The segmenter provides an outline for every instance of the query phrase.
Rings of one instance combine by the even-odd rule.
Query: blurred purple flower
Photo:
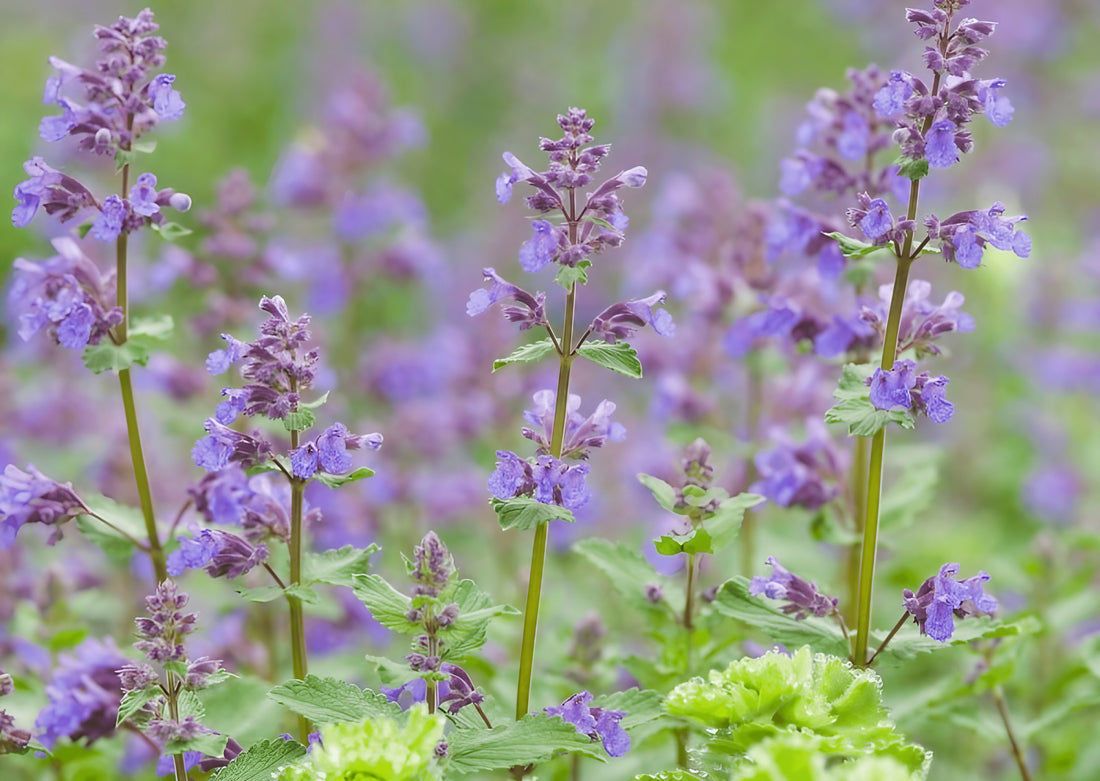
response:
[[[569,697],[561,706],[552,706],[544,708],[544,712],[551,716],[559,716],[566,722],[574,725],[579,734],[587,735],[592,741],[600,740],[609,756],[616,757],[622,756],[629,750],[631,743],[629,736],[622,728],[620,722],[627,714],[623,711],[588,706],[593,698],[589,691],[583,691]]]
[[[949,641],[954,631],[954,619],[981,614],[992,614],[997,608],[997,600],[984,592],[982,584],[990,579],[990,575],[983,571],[972,577],[962,581],[955,581],[960,568],[958,563],[949,563],[942,566],[938,574],[927,579],[915,594],[909,589],[903,590],[905,610],[913,616],[921,632],[941,642]]]
[[[25,472],[8,463],[0,477],[0,550],[11,547],[20,528],[27,523],[39,523],[56,527],[51,541],[61,536],[59,525],[72,518],[89,512],[87,507],[72,489],[71,483],[59,483],[44,475],[32,465],[28,464]]]
[[[115,645],[110,637],[101,640],[89,637],[73,649],[73,653],[59,655],[59,664],[45,690],[50,703],[38,714],[35,724],[38,738],[51,751],[60,738],[66,737],[75,742],[83,740],[89,745],[97,740],[114,734],[117,713],[122,694],[118,670],[128,662]]]
[[[774,568],[771,577],[754,576],[750,584],[749,594],[756,596],[762,595],[769,598],[788,602],[780,609],[787,614],[793,614],[797,620],[803,620],[811,614],[821,618],[836,611],[839,600],[819,593],[815,584],[802,579],[783,568],[774,557],[769,556],[766,562]]]

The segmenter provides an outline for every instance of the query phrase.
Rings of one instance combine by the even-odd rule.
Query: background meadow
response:
[[[669,531],[669,520],[634,476],[643,471],[673,481],[684,447],[701,435],[711,444],[716,482],[736,494],[757,478],[752,458],[787,435],[800,441],[830,405],[840,361],[809,367],[768,344],[736,359],[721,347],[728,326],[759,308],[752,276],[815,263],[789,252],[768,264],[762,245],[779,189],[780,160],[792,154],[807,103],[821,87],[844,91],[848,67],[919,68],[919,45],[904,20],[905,3],[838,0],[751,2],[260,2],[153,6],[187,110],[184,120],[160,130],[150,165],[163,183],[192,196],[194,207],[177,221],[194,231],[174,245],[144,234],[132,246],[133,311],[173,315],[177,336],[135,378],[158,514],[172,519],[203,472],[188,457],[225,384],[202,369],[223,331],[244,339],[255,330],[259,294],[285,296],[292,314],[309,312],[324,353],[319,386],[351,429],[383,433],[383,450],[364,460],[378,474],[336,493],[314,485],[306,499],[325,516],[310,532],[320,548],[379,543],[372,568],[400,580],[404,553],[433,528],[454,552],[458,569],[504,604],[523,604],[529,536],[500,531],[485,488],[498,449],[520,449],[521,412],[557,372],[535,364],[490,371],[516,345],[515,330],[495,312],[467,318],[465,304],[486,265],[517,278],[516,252],[531,232],[521,204],[498,205],[492,189],[505,149],[536,165],[538,136],[557,136],[554,116],[572,106],[586,107],[598,142],[613,143],[608,172],[645,165],[649,182],[623,198],[631,229],[624,245],[599,257],[577,319],[590,319],[609,302],[665,289],[678,332],[669,340],[649,332],[634,340],[646,372],[640,382],[582,365],[573,375],[586,410],[609,398],[628,434],[591,457],[593,497],[571,526],[553,525],[536,664],[559,671],[572,665],[577,624],[603,621],[602,664],[580,672],[605,691],[631,683],[617,658],[654,651],[636,616],[571,543],[598,535],[634,546],[670,576],[680,563],[653,555],[651,540]],[[1005,129],[975,121],[975,152],[926,183],[921,208],[943,214],[1003,200],[1009,214],[1027,214],[1034,247],[1028,259],[991,250],[974,272],[927,258],[913,271],[941,296],[958,289],[977,328],[948,338],[937,369],[950,376],[954,420],[890,439],[875,624],[885,629],[896,619],[901,588],[914,588],[947,560],[990,572],[1003,619],[1033,618],[1029,636],[1008,640],[988,659],[955,647],[883,671],[886,698],[903,733],[936,753],[932,778],[1015,778],[997,711],[975,676],[992,664],[1041,777],[1088,779],[1100,756],[1092,731],[1100,701],[1100,512],[1100,250],[1097,135],[1100,118],[1100,6],[1086,1],[975,0],[965,13],[1000,23],[982,72],[1006,78],[1016,115]],[[130,636],[135,576],[148,580],[147,564],[114,559],[70,529],[55,548],[30,527],[0,558],[0,670],[24,672],[5,709],[29,722],[46,701],[42,683],[57,659],[88,636]],[[32,463],[51,476],[128,504],[135,501],[124,423],[112,378],[87,374],[77,355],[41,340],[20,341],[9,301],[0,328],[0,463]],[[112,186],[109,162],[97,168],[36,137],[50,53],[83,65],[95,58],[91,27],[141,9],[98,0],[20,4],[0,0],[0,182],[12,189],[32,154],[75,166],[103,188]],[[752,512],[753,539],[706,562],[703,585],[764,572],[770,554],[832,595],[846,591],[836,553],[842,518],[768,502]],[[247,620],[227,584],[192,572],[183,579],[204,622],[194,643],[245,676],[262,703],[265,678],[288,678],[290,653],[264,645],[283,615],[261,609]],[[367,153],[316,185],[329,194],[351,180],[373,194],[378,223],[351,243],[332,241],[332,201],[304,205],[287,194],[296,151],[326,145],[350,124],[376,133]],[[377,686],[377,674],[362,656],[405,653],[357,602],[335,592],[307,621],[312,671]],[[94,778],[120,761],[121,746],[98,744],[62,765],[0,757],[4,778]],[[497,622],[484,655],[485,688],[510,703],[520,621]],[[44,259],[55,223],[40,218],[26,231],[0,220],[0,275],[15,258]],[[242,717],[233,707],[238,692],[208,706],[212,726],[235,724],[242,740],[269,736],[285,715],[271,702]],[[622,779],[672,762],[672,746],[653,744],[587,774]],[[533,703],[562,701],[557,679],[536,677]],[[111,247],[88,241],[86,249],[107,265]],[[838,453],[850,447],[836,428]]]

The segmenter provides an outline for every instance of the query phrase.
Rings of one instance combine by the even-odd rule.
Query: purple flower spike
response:
[[[903,110],[904,103],[913,93],[912,76],[906,72],[897,70],[891,70],[888,83],[877,92],[874,99],[873,105],[877,113],[882,117],[888,118],[896,115]]]
[[[610,419],[616,408],[615,404],[605,399],[601,401],[594,413],[587,418],[579,413],[581,397],[571,393],[567,399],[566,414],[567,418],[562,448],[562,457],[587,458],[589,448],[601,447],[608,441],[620,441],[625,439],[626,433],[624,426]],[[524,419],[536,428],[523,427],[522,432],[524,437],[533,441],[539,445],[538,454],[549,454],[555,408],[555,392],[546,388],[533,394],[533,408],[524,412]]]
[[[870,400],[877,409],[888,410],[910,409],[912,405],[912,400],[910,392],[916,385],[916,363],[907,359],[895,362],[893,370],[888,371],[878,368],[870,380]]]
[[[32,465],[28,464],[26,473],[9,463],[0,477],[0,550],[11,547],[20,528],[27,523],[38,523],[55,526],[53,540],[60,536],[60,524],[69,519],[88,512],[88,508],[73,491],[70,483],[59,483],[47,477]]]
[[[553,226],[546,220],[536,220],[532,223],[533,231],[533,237],[521,246],[519,254],[520,263],[524,270],[533,273],[544,267],[553,260],[558,244],[558,236]]]
[[[938,423],[945,423],[951,419],[955,409],[954,404],[945,399],[946,389],[949,379],[942,375],[936,377],[924,379],[923,383],[918,382],[920,397],[920,405],[931,420]]]
[[[620,722],[626,714],[624,711],[589,707],[593,697],[587,690],[572,696],[561,705],[544,708],[544,712],[551,716],[558,716],[568,723],[573,724],[579,734],[587,735],[592,741],[600,740],[609,756],[616,757],[623,756],[630,748],[630,738],[622,728]]]
[[[535,487],[530,463],[510,451],[497,451],[496,455],[498,460],[496,469],[490,476],[488,483],[488,488],[491,494],[499,499],[509,499],[519,495],[531,493]]]
[[[804,580],[794,575],[781,566],[774,557],[768,557],[767,563],[773,567],[773,573],[770,577],[754,576],[750,585],[750,594],[756,596],[762,595],[771,599],[784,600],[788,603],[781,608],[784,613],[793,614],[796,620],[802,620],[812,614],[818,617],[823,617],[836,611],[839,600],[819,593],[815,584]]]
[[[493,268],[489,267],[483,269],[484,279],[493,283],[489,290],[477,289],[470,294],[466,309],[467,315],[472,317],[482,313],[497,301],[512,298],[521,306],[505,306],[502,311],[507,319],[518,324],[521,331],[535,326],[548,324],[545,313],[545,294],[541,292],[532,295],[505,280],[497,274]]]
[[[413,566],[410,575],[418,585],[416,593],[420,595],[437,596],[446,586],[456,571],[452,555],[434,531],[429,531],[414,549]]]
[[[675,325],[670,314],[666,310],[654,308],[658,303],[662,303],[666,297],[665,291],[658,291],[649,297],[615,304],[607,308],[596,317],[590,326],[591,336],[595,338],[602,338],[610,344],[629,337],[637,330],[647,324],[651,325],[658,334],[669,337],[675,333]]]
[[[959,563],[947,563],[942,566],[938,574],[927,579],[915,593],[908,589],[903,591],[905,610],[912,615],[921,632],[941,642],[946,642],[953,634],[955,617],[960,619],[979,614],[992,614],[997,608],[997,600],[984,592],[983,584],[990,579],[990,575],[983,571],[972,577],[962,581],[954,580],[960,569]]]
[[[38,715],[35,724],[40,742],[51,750],[59,738],[66,737],[74,742],[85,740],[87,745],[115,733],[115,724],[122,693],[118,671],[127,663],[110,637],[102,641],[90,637],[76,647],[71,655],[63,653],[59,658],[60,666],[45,689],[50,702]]]

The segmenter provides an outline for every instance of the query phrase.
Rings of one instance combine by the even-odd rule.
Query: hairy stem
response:
[[[686,677],[690,677],[693,665],[693,644],[692,640],[693,626],[694,599],[696,563],[697,554],[691,552],[688,556],[686,594],[684,612],[682,621],[685,631],[686,652],[685,671]]]
[[[1002,720],[1011,749],[1014,758],[1021,775],[1022,781],[1031,781],[1031,777],[1021,748],[1017,741],[1011,725],[1010,718],[1002,686],[998,684],[994,686],[992,692],[995,703]]]
[[[294,477],[291,481],[291,524],[289,546],[289,578],[291,587],[301,584],[302,549],[303,545],[303,498],[305,482]],[[301,680],[305,678],[308,672],[305,638],[303,606],[299,597],[287,594],[286,599],[288,604],[291,636],[292,665],[294,678]],[[299,714],[298,719],[299,739],[301,743],[307,744],[311,726],[309,720]],[[299,435],[297,431],[291,431],[291,447],[296,450],[299,445]]]
[[[851,485],[854,531],[857,535],[863,535],[866,512],[866,489],[868,481],[867,465],[868,461],[868,441],[866,437],[856,437],[850,476]],[[847,621],[855,623],[857,619],[857,610],[859,587],[860,557],[860,544],[854,543],[846,547],[844,563],[844,574],[847,587],[847,598],[845,602],[845,613]]]
[[[173,722],[179,723],[178,700],[179,687],[177,684],[177,678],[174,673],[168,672],[167,674],[168,687],[166,693],[167,702],[169,709],[170,717]],[[188,775],[185,764],[184,757],[182,753],[173,754],[173,764],[176,781],[188,781]]]

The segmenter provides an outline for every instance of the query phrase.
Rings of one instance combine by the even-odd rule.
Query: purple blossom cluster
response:
[[[877,409],[886,410],[911,409],[914,413],[923,414],[938,423],[945,423],[952,418],[955,405],[945,399],[949,379],[943,375],[932,377],[928,371],[917,372],[917,364],[913,361],[904,359],[895,362],[893,369],[888,371],[878,367],[869,380],[871,404]]]
[[[9,463],[0,476],[0,550],[11,547],[20,528],[30,522],[55,527],[50,542],[56,541],[61,535],[60,525],[71,518],[90,512],[88,508],[72,489],[71,483],[60,483],[44,475],[32,465],[27,465],[26,472]]]
[[[954,631],[954,620],[981,614],[993,614],[997,608],[997,600],[985,592],[982,584],[990,579],[990,575],[982,570],[974,576],[961,581],[955,580],[961,566],[957,563],[947,563],[942,566],[936,575],[925,580],[916,593],[906,588],[903,593],[905,609],[913,618],[921,632],[941,642],[949,641]]]
[[[223,577],[230,579],[238,578],[266,560],[268,556],[267,546],[262,543],[254,546],[240,536],[217,530],[203,529],[193,538],[178,538],[180,548],[167,557],[167,573],[175,578],[188,569],[204,569],[212,578]]]
[[[103,640],[89,638],[80,643],[71,654],[62,654],[59,658],[60,665],[45,690],[50,703],[37,715],[35,735],[49,750],[63,737],[75,742],[83,740],[89,745],[97,740],[113,735],[122,691],[118,672],[127,662],[110,637]]]
[[[626,712],[617,710],[590,706],[593,696],[586,690],[571,696],[559,706],[551,706],[544,708],[544,712],[551,716],[559,716],[566,722],[574,725],[578,733],[587,736],[593,741],[601,741],[609,756],[618,757],[625,755],[631,744],[630,738],[620,724]]]
[[[289,541],[290,521],[288,508],[290,503],[290,488],[284,480],[275,480],[269,472],[250,476],[246,475],[240,463],[232,462],[221,469],[209,472],[188,490],[197,510],[208,524],[242,526],[245,538],[258,549],[266,539]],[[315,522],[320,519],[320,511],[303,506],[304,518],[307,522]]]
[[[626,435],[626,430],[621,424],[610,420],[617,407],[614,403],[605,399],[598,404],[596,410],[586,418],[579,413],[582,398],[575,394],[569,394],[565,411],[566,417],[561,454],[563,458],[587,458],[589,449],[601,447],[608,441],[622,441]],[[544,388],[533,395],[533,408],[524,411],[523,417],[531,425],[522,429],[523,436],[538,445],[537,454],[550,455],[555,408],[555,392]]]
[[[750,584],[749,594],[756,596],[762,595],[772,599],[781,600],[787,603],[780,609],[787,614],[793,614],[798,621],[811,615],[823,617],[837,612],[838,599],[827,596],[818,592],[816,584],[802,579],[782,567],[775,558],[770,556],[766,562],[774,568],[771,577],[754,576]]]
[[[803,443],[794,442],[782,429],[772,433],[777,446],[757,452],[754,460],[759,478],[748,490],[760,494],[781,507],[801,506],[811,510],[817,510],[838,496],[844,473],[844,464],[841,454],[822,423],[816,419],[807,420],[808,436]]]
[[[15,718],[4,709],[0,707],[0,754],[19,752],[25,751],[32,736],[30,731],[17,727]],[[0,670],[0,698],[14,692],[14,680],[10,674]]]

